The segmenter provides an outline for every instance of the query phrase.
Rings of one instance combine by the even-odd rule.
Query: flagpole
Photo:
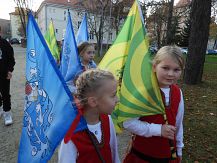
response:
[[[109,15],[109,27],[107,40],[106,51],[108,50],[109,35],[111,30],[111,26],[112,28],[111,23],[112,23],[111,20],[111,12],[113,5],[112,0],[111,1]]]

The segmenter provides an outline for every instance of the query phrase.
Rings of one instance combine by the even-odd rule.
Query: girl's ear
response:
[[[156,64],[153,64],[152,67],[153,71],[156,72]]]
[[[89,106],[95,108],[97,105],[97,99],[94,97],[88,97],[87,102]]]

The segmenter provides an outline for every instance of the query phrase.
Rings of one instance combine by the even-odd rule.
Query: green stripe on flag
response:
[[[51,19],[49,26],[48,27],[47,33],[46,31],[44,38],[45,37],[46,42],[50,50],[52,55],[57,62],[61,61],[60,60],[60,55],[59,50],[56,39],[54,28],[52,21]]]

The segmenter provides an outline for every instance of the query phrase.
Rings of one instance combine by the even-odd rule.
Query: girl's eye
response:
[[[90,55],[91,54],[95,54],[95,51],[89,51],[86,53]]]
[[[116,97],[116,93],[111,96],[112,98]]]
[[[169,68],[167,67],[161,67],[165,70],[169,70]]]
[[[113,99],[116,95],[117,94],[111,96]]]
[[[178,68],[173,71],[178,72],[182,70]]]

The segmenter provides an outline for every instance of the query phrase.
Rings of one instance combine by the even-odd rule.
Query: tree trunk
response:
[[[209,32],[209,28],[211,11],[211,0],[194,0],[192,1],[191,20],[191,28],[189,42],[188,52],[185,71],[184,76],[184,82],[187,84],[197,84],[201,82],[202,81],[202,77],[204,64],[207,45]]]
[[[171,32],[172,29],[171,26],[172,28],[172,24],[173,10],[174,0],[171,0],[169,3],[169,9],[168,13],[167,26],[166,39],[166,43],[167,45],[172,43],[172,38],[173,40],[172,36],[173,38],[172,34],[172,30]]]

